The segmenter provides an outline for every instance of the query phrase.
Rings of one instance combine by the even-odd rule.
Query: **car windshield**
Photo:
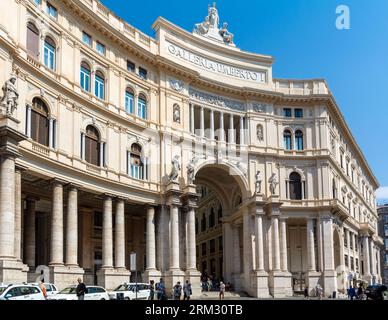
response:
[[[76,288],[74,287],[70,287],[66,288],[59,292],[61,294],[75,294],[76,292]]]
[[[128,286],[127,284],[124,284],[119,286],[113,291],[128,291]]]

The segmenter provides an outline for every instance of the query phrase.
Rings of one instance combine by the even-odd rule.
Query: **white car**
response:
[[[148,300],[150,295],[150,285],[145,283],[126,283],[119,286],[111,292],[109,292],[109,295],[110,299],[115,300]]]
[[[12,284],[8,285],[0,285],[0,300],[45,300],[43,293],[39,287],[34,285],[26,284]]]
[[[46,293],[47,297],[51,296],[52,295],[57,294],[59,291],[55,285],[50,283],[44,283],[44,285],[46,289]],[[30,283],[30,285],[39,286],[39,284],[37,283]]]
[[[86,286],[87,290],[87,292],[85,295],[84,300],[109,300],[109,296],[105,289],[101,287],[97,286]],[[47,297],[48,300],[78,300],[78,298],[76,294],[76,286],[70,286],[53,295]]]

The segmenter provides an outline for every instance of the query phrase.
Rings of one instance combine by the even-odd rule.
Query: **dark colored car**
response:
[[[384,300],[384,295],[387,294],[388,289],[386,285],[377,285],[379,284],[375,285],[368,286],[365,292],[367,299],[376,300]]]

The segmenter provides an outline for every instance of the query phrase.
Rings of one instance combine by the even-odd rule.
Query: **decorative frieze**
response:
[[[241,111],[245,111],[246,107],[244,103],[219,96],[202,92],[192,88],[190,88],[189,91],[190,98],[201,103],[205,103],[216,106],[234,110]]]

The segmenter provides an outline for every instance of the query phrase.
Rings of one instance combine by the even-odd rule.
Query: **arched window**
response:
[[[55,70],[55,63],[56,47],[55,43],[52,38],[48,37],[46,37],[44,43],[44,65],[48,68],[52,70]]]
[[[90,92],[90,86],[91,70],[90,66],[85,62],[83,62],[81,63],[80,74],[80,84],[82,89],[88,92]]]
[[[39,60],[39,51],[40,53],[39,46],[39,31],[37,27],[31,22],[30,21],[27,25],[27,48],[28,54],[32,57],[37,60]]]
[[[209,216],[209,228],[213,228],[215,225],[215,215],[214,208],[211,208],[211,212]]]
[[[95,96],[100,99],[105,99],[105,78],[102,72],[98,71],[97,71],[95,75]]]
[[[137,117],[144,119],[146,119],[147,115],[147,101],[146,97],[142,94],[140,94],[138,100]]]
[[[127,87],[126,89],[125,96],[125,109],[127,113],[133,114],[134,112],[134,92],[131,88]]]
[[[298,173],[294,172],[290,174],[289,182],[290,194],[290,199],[293,200],[302,200],[302,186],[301,177]]]
[[[287,150],[292,150],[292,136],[290,130],[285,130],[283,135],[284,141],[284,148]]]
[[[296,150],[300,151],[304,150],[303,136],[303,132],[301,130],[297,130],[295,133],[295,140]]]
[[[144,167],[141,156],[142,152],[142,150],[141,146],[135,143],[136,144],[132,144],[130,154],[130,175],[131,177],[136,179],[143,180],[144,178]]]
[[[96,166],[100,166],[100,136],[98,131],[94,126],[90,125],[86,127],[85,144],[85,161],[91,164]]]
[[[31,116],[31,138],[35,141],[45,146],[49,146],[49,113],[48,108],[42,100],[38,98],[34,98],[32,103]]]

